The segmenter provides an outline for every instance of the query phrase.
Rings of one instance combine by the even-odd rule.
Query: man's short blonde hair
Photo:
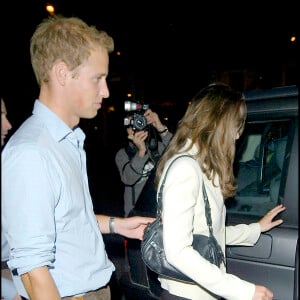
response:
[[[91,51],[100,46],[109,53],[113,52],[114,48],[114,43],[113,38],[104,31],[99,30],[94,26],[90,26],[80,19],[76,17],[66,17],[55,15],[43,20],[36,29],[31,39],[30,48],[31,62],[39,87],[42,82],[49,82],[49,73],[55,63],[59,61],[62,61],[66,63],[70,70],[73,70],[87,60],[91,53]]]

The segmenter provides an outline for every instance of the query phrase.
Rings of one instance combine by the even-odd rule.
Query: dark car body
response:
[[[237,143],[236,158],[234,166],[238,185],[237,193],[235,197],[226,201],[227,211],[227,225],[233,225],[241,223],[247,224],[258,221],[267,211],[278,204],[283,204],[287,208],[279,217],[285,220],[281,225],[267,232],[262,233],[258,241],[253,247],[237,246],[227,246],[226,252],[227,262],[227,271],[253,283],[266,286],[273,291],[275,300],[299,300],[299,294],[298,221],[299,204],[298,185],[298,88],[294,86],[286,86],[264,90],[255,90],[245,92],[247,107],[247,118],[244,133]],[[119,241],[124,245],[124,257],[118,261],[119,267],[116,273],[119,284],[127,300],[142,299],[158,299],[160,294],[161,290],[156,274],[147,269],[142,260],[140,252],[140,240],[123,240]],[[142,210],[143,204],[139,202],[138,209],[133,214],[147,215],[147,212]]]

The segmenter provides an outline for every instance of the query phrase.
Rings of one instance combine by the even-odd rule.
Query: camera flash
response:
[[[124,107],[125,111],[129,111],[140,110],[142,109],[142,105],[138,103],[136,103],[129,101],[125,101],[124,103]]]

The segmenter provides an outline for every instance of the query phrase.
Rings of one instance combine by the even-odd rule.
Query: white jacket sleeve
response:
[[[256,243],[259,238],[261,231],[259,223],[253,223],[248,225],[244,224],[240,224],[235,226],[227,226],[226,229],[226,245],[235,245],[252,246]]]

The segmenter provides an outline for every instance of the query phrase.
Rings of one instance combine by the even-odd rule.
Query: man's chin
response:
[[[101,107],[101,103],[96,103],[96,105],[95,105],[98,111]]]
[[[98,110],[94,110],[81,116],[81,118],[86,119],[92,119],[97,116],[98,112]]]

